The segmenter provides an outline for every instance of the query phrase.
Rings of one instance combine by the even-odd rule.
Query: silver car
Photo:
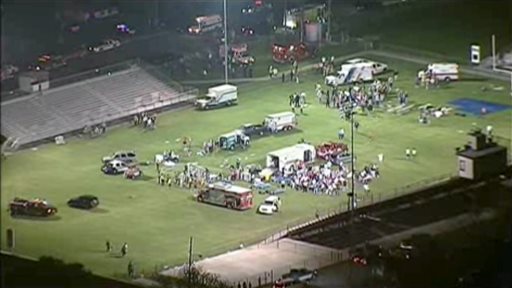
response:
[[[132,163],[136,162],[136,156],[135,152],[131,151],[119,151],[114,153],[110,156],[106,156],[102,158],[102,162],[105,163],[109,162],[113,160],[118,160],[127,163]]]

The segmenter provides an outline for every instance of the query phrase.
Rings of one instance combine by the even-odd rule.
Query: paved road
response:
[[[384,50],[369,50],[342,56],[335,59],[336,62],[342,62],[351,58],[370,56],[385,57],[418,64],[425,66],[436,61],[436,59],[431,59],[423,57],[406,55]],[[468,67],[466,68],[460,68],[461,72],[471,75],[503,81],[510,81],[511,76],[505,73],[495,72],[476,67],[472,68]],[[233,83],[252,82],[258,82],[270,80],[266,75],[265,77],[247,78],[240,78],[232,79],[229,81]],[[217,84],[221,79],[213,79],[209,80],[197,80],[185,81],[182,83],[191,85],[196,84]],[[313,69],[316,65],[315,63],[300,67],[299,71],[305,71]],[[285,74],[290,70],[284,70]]]
[[[74,77],[78,74],[99,68],[124,62],[131,59],[156,57],[168,54],[173,54],[182,55],[180,54],[195,52],[197,47],[201,48],[201,38],[193,37],[189,35],[181,34],[171,31],[163,31],[157,33],[145,35],[125,40],[121,46],[115,49],[99,53],[88,53],[85,57],[68,61],[68,65],[62,68],[54,69],[50,72],[50,79],[54,79],[57,83],[62,78]],[[8,91],[17,89],[17,78],[2,82],[2,91]]]

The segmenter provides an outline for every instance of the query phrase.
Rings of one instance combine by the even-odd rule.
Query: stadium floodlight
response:
[[[224,11],[224,68],[225,84],[228,84],[228,47],[227,18],[227,0],[225,0],[223,1]]]
[[[508,74],[510,75],[510,94],[512,97],[512,71],[511,71],[504,69],[498,68],[496,62],[496,39],[495,35],[493,35],[491,36],[492,54],[492,63],[493,71],[496,71]]]

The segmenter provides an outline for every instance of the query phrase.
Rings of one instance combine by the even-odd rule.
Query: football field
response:
[[[106,176],[100,171],[101,157],[120,150],[135,150],[140,161],[152,161],[155,154],[168,150],[183,151],[178,139],[191,136],[195,153],[200,150],[203,142],[235,129],[245,123],[261,122],[267,114],[289,110],[287,97],[294,92],[306,91],[308,104],[304,114],[298,116],[299,126],[298,132],[256,139],[248,150],[230,152],[218,151],[208,156],[182,156],[183,161],[196,162],[213,170],[222,170],[221,165],[241,159],[243,164],[258,163],[264,165],[266,153],[294,144],[302,139],[313,144],[337,140],[337,131],[342,127],[349,133],[350,123],[340,119],[338,111],[318,103],[314,94],[315,83],[322,82],[320,75],[312,72],[301,76],[302,84],[274,80],[239,85],[239,106],[203,112],[190,109],[169,112],[159,115],[156,131],[147,131],[127,125],[111,129],[105,136],[95,139],[69,139],[67,146],[46,145],[34,150],[19,151],[2,162],[1,227],[3,240],[6,228],[14,228],[16,236],[15,253],[35,257],[50,255],[68,262],[80,262],[95,273],[108,276],[119,276],[125,273],[128,261],[132,259],[138,271],[149,273],[164,265],[181,265],[187,260],[189,236],[195,237],[194,257],[215,255],[261,240],[293,223],[314,217],[315,212],[325,213],[346,207],[347,196],[318,196],[290,190],[283,194],[283,211],[270,217],[258,215],[255,208],[244,212],[234,211],[195,202],[192,190],[163,187],[156,184],[156,171],[153,165],[142,167],[146,177],[137,181],[126,180],[121,176]],[[395,195],[403,187],[456,172],[455,148],[467,142],[467,132],[474,127],[493,126],[496,135],[510,139],[511,123],[511,109],[481,117],[468,115],[464,117],[452,115],[439,119],[433,119],[430,125],[420,125],[417,120],[418,114],[416,110],[406,115],[396,115],[384,111],[365,116],[356,116],[361,125],[355,136],[357,167],[376,162],[378,153],[384,154],[384,162],[379,164],[381,177],[371,183],[372,193],[363,197],[376,200]],[[400,72],[395,86],[408,92],[411,103],[418,105],[429,103],[438,106],[460,98],[482,100],[511,106],[507,83],[483,80],[459,81],[437,89],[414,88],[414,77],[421,66],[387,59],[371,59],[382,61]],[[7,210],[8,204],[14,197],[43,198],[58,207],[59,211],[55,217],[44,219],[11,218]],[[101,205],[92,212],[68,208],[65,204],[69,198],[84,194],[92,194],[99,197]],[[415,160],[405,160],[405,149],[414,147],[419,152]],[[120,244],[128,242],[128,254],[124,259],[119,257]],[[112,253],[105,253],[106,239],[115,245]],[[394,106],[398,104],[396,97],[392,95],[387,98]],[[263,196],[256,194],[255,205],[263,200]],[[1,248],[6,249],[4,240]]]

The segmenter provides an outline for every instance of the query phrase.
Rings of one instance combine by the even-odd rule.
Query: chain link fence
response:
[[[108,75],[117,72],[129,69],[136,63],[136,59],[127,61],[93,69],[78,73],[69,76],[61,77],[53,79],[50,72],[50,87],[51,89],[87,80],[101,76]]]

